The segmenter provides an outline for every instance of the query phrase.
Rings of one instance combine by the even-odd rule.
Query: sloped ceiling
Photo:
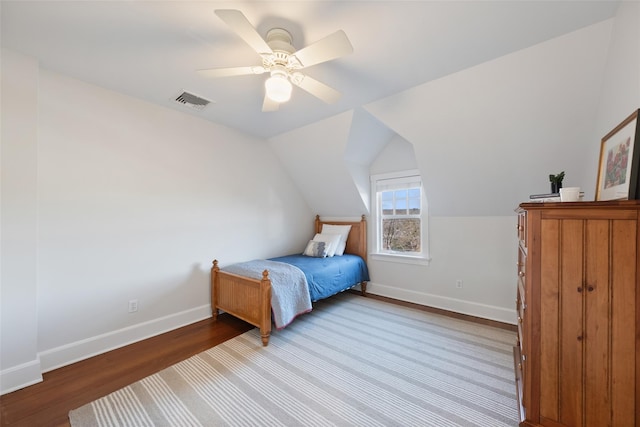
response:
[[[367,166],[395,132],[413,144],[425,183],[432,215],[508,215],[527,194],[547,192],[547,174],[567,170],[567,184],[583,186],[590,197],[591,179],[585,171],[585,144],[593,144],[589,130],[595,116],[610,32],[610,23],[619,1],[307,1],[296,2],[100,1],[1,1],[1,46],[35,57],[40,66],[81,80],[224,125],[268,140],[316,213],[331,215],[358,215],[368,212]],[[351,55],[309,68],[308,74],[343,92],[342,99],[330,106],[299,90],[278,112],[262,113],[263,81],[259,75],[205,80],[194,71],[203,68],[254,65],[260,58],[213,13],[216,8],[239,8],[262,35],[272,27],[284,27],[292,33],[295,46],[300,48],[342,28],[355,48]],[[193,111],[172,101],[183,89],[215,101],[203,111]]]
[[[593,200],[595,177],[589,170],[588,160],[591,152],[599,150],[599,141],[593,138],[594,125],[603,79],[613,21],[607,21],[418,86],[367,105],[365,109],[414,145],[418,163],[421,168],[431,214],[452,216],[507,215],[531,194],[549,192],[548,174],[566,170],[565,186],[582,186],[588,200]]]
[[[358,216],[369,212],[355,185],[348,166],[344,159],[344,154],[349,141],[349,135],[354,112],[347,112],[272,138],[269,142],[290,176],[303,193],[312,211],[322,216]]]
[[[365,104],[517,51],[612,17],[618,5],[617,1],[275,1],[45,1],[2,0],[1,4],[1,46],[36,58],[42,67],[106,88],[216,122],[262,138],[269,138],[360,107]],[[339,29],[346,32],[354,48],[354,54],[308,68],[308,74],[342,92],[343,96],[336,104],[328,105],[300,90],[294,92],[292,100],[273,113],[261,113],[264,76],[248,76],[213,79],[203,78],[194,71],[205,68],[257,65],[261,60],[213,11],[220,8],[240,9],[263,36],[272,27],[283,27],[292,33],[295,47],[301,48]],[[192,110],[172,101],[183,89],[213,101],[204,111]]]

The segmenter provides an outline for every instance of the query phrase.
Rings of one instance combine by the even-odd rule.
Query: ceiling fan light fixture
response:
[[[292,89],[292,85],[289,81],[287,76],[279,73],[274,73],[265,81],[265,85],[266,93],[267,97],[274,101],[279,103],[283,103],[289,101],[291,96]]]
[[[340,92],[300,72],[307,67],[333,60],[353,52],[353,47],[343,30],[339,30],[319,40],[300,49],[296,49],[292,44],[293,38],[291,33],[282,28],[272,28],[267,31],[266,38],[261,35],[240,10],[232,9],[216,9],[215,14],[223,21],[262,58],[262,64],[258,66],[247,66],[198,70],[200,74],[206,77],[222,77],[269,73],[269,78],[265,80],[265,91],[262,111],[277,111],[279,105],[290,100],[293,85],[329,104],[336,102],[340,97]]]

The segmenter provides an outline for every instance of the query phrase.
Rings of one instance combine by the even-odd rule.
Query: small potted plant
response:
[[[562,188],[562,184],[565,174],[564,170],[562,172],[556,175],[551,174],[550,173],[549,178],[551,185],[551,193],[559,193],[560,188]]]

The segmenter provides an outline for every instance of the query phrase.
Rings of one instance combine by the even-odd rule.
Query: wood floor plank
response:
[[[43,374],[43,382],[17,391],[0,396],[0,427],[69,427],[68,412],[83,405],[201,352],[245,332],[254,327],[246,323],[223,313],[215,323],[210,318],[161,335]]]

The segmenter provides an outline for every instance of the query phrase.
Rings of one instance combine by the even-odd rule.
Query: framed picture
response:
[[[599,163],[599,167],[595,201],[627,199],[640,199],[639,167],[640,159],[640,129],[638,122],[640,110],[636,110],[613,130],[603,137],[601,144]]]

